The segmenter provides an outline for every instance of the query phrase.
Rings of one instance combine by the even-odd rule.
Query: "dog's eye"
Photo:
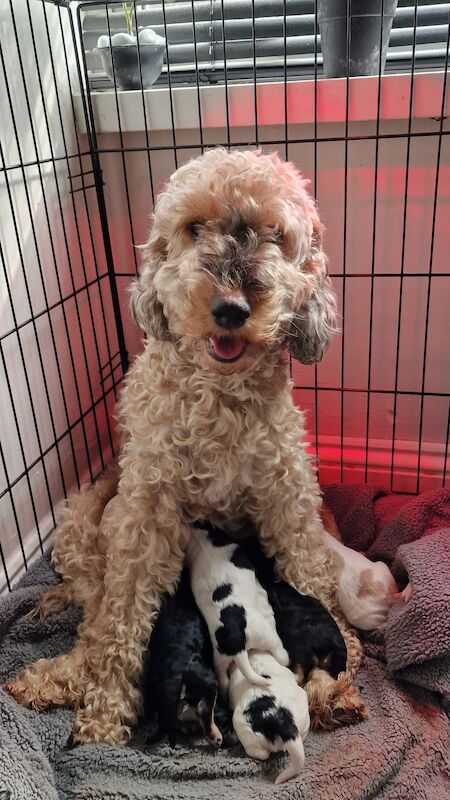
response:
[[[191,238],[195,239],[198,237],[200,230],[201,225],[202,224],[197,221],[193,221],[187,224],[187,231]]]

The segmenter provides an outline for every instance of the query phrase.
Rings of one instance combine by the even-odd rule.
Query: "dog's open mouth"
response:
[[[247,343],[241,338],[236,338],[221,336],[222,337],[213,336],[209,338],[207,348],[210,355],[218,361],[229,363],[236,361],[244,354],[247,348]]]

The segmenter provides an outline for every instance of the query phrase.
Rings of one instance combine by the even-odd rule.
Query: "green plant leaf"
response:
[[[133,22],[134,10],[135,2],[128,3],[124,2],[121,4],[125,16],[128,34],[133,35]]]

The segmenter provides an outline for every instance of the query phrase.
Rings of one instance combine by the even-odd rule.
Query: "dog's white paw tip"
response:
[[[394,605],[399,602],[403,602],[404,604],[409,603],[413,596],[413,590],[412,586],[409,582],[403,591],[399,592],[396,592],[391,596],[390,601],[390,606]]]

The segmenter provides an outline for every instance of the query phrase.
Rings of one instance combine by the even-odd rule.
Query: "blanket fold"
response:
[[[450,708],[450,528],[445,528],[421,539],[399,547],[394,567],[396,575],[406,575],[413,589],[412,599],[407,603],[398,603],[391,610],[385,632],[386,654],[389,669],[404,680],[420,685],[440,693],[446,706]]]
[[[428,491],[418,496],[394,495],[373,487],[363,486],[331,486],[324,489],[325,501],[335,516],[344,543],[357,549],[363,549],[371,560],[383,560],[391,566],[394,575],[401,586],[411,583],[413,594],[409,603],[395,603],[389,614],[385,631],[385,655],[389,671],[402,680],[438,693],[445,709],[450,707],[450,492],[445,489]]]

